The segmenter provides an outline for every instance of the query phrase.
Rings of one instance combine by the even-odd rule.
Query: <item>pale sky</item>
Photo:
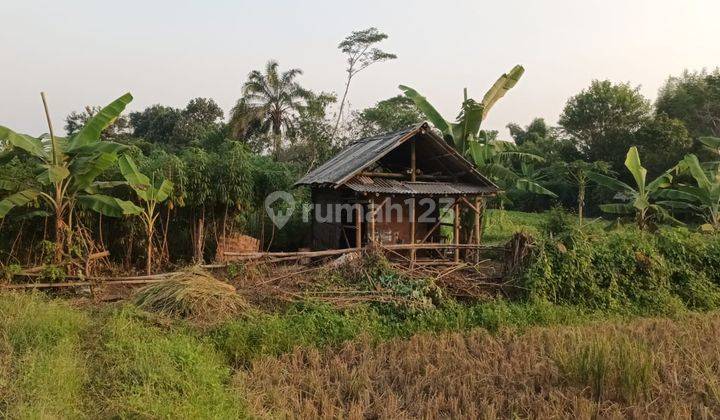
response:
[[[336,44],[352,31],[374,26],[390,35],[383,48],[400,56],[397,60],[376,65],[359,74],[351,87],[350,102],[354,110],[398,94],[397,84],[407,84],[426,95],[449,120],[457,114],[464,86],[472,97],[479,98],[500,74],[521,63],[527,70],[522,80],[492,111],[484,127],[503,130],[508,121],[526,125],[538,115],[554,125],[567,99],[589,85],[591,79],[607,79],[641,85],[642,93],[652,100],[667,77],[687,70],[720,67],[720,0],[607,0],[399,1],[381,0],[351,1],[182,1],[128,0],[120,2],[69,0],[60,1],[0,0],[0,124],[21,132],[38,135],[46,131],[39,91],[47,91],[55,127],[62,127],[64,116],[87,105],[105,104],[128,90],[136,97],[129,110],[138,110],[155,103],[183,107],[191,97],[212,97],[227,113],[239,96],[241,86],[250,70],[260,69],[269,58],[278,60],[282,69],[299,66],[305,72],[299,81],[308,89],[341,92],[345,75],[345,61]]]

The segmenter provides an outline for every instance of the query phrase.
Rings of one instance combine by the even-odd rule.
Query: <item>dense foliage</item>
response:
[[[621,311],[672,312],[686,308],[695,309],[714,309],[720,307],[720,271],[716,270],[720,262],[720,238],[693,232],[683,228],[664,228],[653,234],[631,229],[614,230],[607,232],[600,229],[585,231],[570,230],[560,235],[542,240],[531,263],[519,280],[530,298],[538,298],[561,304],[581,305],[589,308]]]
[[[402,86],[405,94],[378,101],[374,106],[346,113],[340,125],[336,94],[310,91],[300,85],[300,69],[280,70],[278,63],[271,60],[263,71],[253,71],[239,93],[240,97],[225,123],[223,110],[210,98],[194,98],[183,109],[158,104],[124,115],[103,116],[104,109],[91,105],[66,117],[67,138],[86,137],[88,126],[103,149],[96,154],[86,147],[77,153],[70,149],[60,165],[68,168],[69,176],[59,166],[38,177],[55,155],[44,152],[50,142],[46,135],[33,140],[15,136],[14,146],[7,131],[0,142],[0,208],[5,216],[0,221],[0,260],[4,264],[37,264],[60,260],[62,255],[84,257],[96,250],[109,249],[114,260],[128,267],[157,264],[212,260],[219,238],[239,232],[259,238],[263,248],[292,249],[305,246],[309,227],[296,212],[284,229],[276,232],[263,211],[264,196],[276,190],[292,190],[300,204],[308,201],[307,191],[291,189],[294,181],[333,155],[348,140],[395,130],[429,119],[446,139],[507,192],[487,206],[536,212],[558,205],[577,211],[579,220],[612,209],[627,209],[636,188],[615,188],[619,185],[637,185],[637,177],[623,165],[629,148],[634,147],[649,180],[671,180],[649,195],[650,214],[663,212],[663,221],[674,220],[706,229],[718,229],[718,164],[717,121],[717,71],[689,73],[668,80],[654,106],[634,86],[599,80],[568,100],[556,128],[537,117],[524,127],[515,123],[507,124],[513,142],[503,141],[502,134],[480,127],[490,109],[519,82],[524,69],[518,66],[499,78],[479,101],[465,95],[458,118],[446,121],[416,90]],[[124,154],[136,162],[137,171],[151,180],[167,180],[168,196],[153,205],[151,219],[130,217],[148,204],[134,191],[118,181],[125,179],[115,161]],[[352,75],[374,63],[395,57],[380,50],[364,56],[387,36],[371,29],[351,34],[339,48],[352,62]],[[63,190],[61,183],[74,184],[75,173],[89,175],[94,185]],[[40,192],[55,181],[54,185],[69,196],[47,201]],[[53,226],[76,225],[83,233],[54,232]],[[64,244],[53,258],[46,240]],[[100,166],[90,172],[85,171],[91,159]],[[597,179],[614,179],[613,185]],[[102,216],[126,216],[118,220]],[[100,126],[92,122],[104,119]]]

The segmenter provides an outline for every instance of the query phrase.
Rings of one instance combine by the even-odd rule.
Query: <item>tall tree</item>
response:
[[[678,77],[671,77],[660,90],[656,104],[657,113],[681,120],[686,126],[692,137],[711,136],[720,137],[720,67],[710,72],[705,71],[693,72],[686,71]]]
[[[340,123],[351,82],[354,76],[371,65],[380,62],[398,58],[395,54],[386,52],[377,47],[378,44],[389,37],[376,28],[372,27],[367,29],[358,31],[354,31],[341,42],[338,47],[347,57],[347,62],[348,66],[346,69],[347,77],[344,92],[341,100],[336,122],[333,131],[333,138],[336,134]]]
[[[356,113],[353,119],[354,124],[357,128],[359,137],[365,137],[395,131],[417,124],[423,120],[424,116],[420,111],[412,100],[405,96],[400,95],[383,100],[371,107],[366,108],[361,111]]]
[[[693,142],[684,124],[679,120],[670,118],[663,114],[659,114],[646,121],[634,135],[634,143],[643,157],[644,165],[651,177],[657,177],[682,159],[684,155],[690,152],[693,146]]]
[[[213,99],[206,98],[193,98],[184,109],[180,109],[158,105],[153,105],[140,112],[134,112],[130,114],[130,123],[133,129],[133,136],[145,139],[152,142],[165,144],[178,148],[190,145],[197,146],[213,132],[220,128],[223,112]]]
[[[157,143],[171,144],[175,127],[181,115],[182,110],[157,104],[146,108],[142,111],[133,112],[129,115],[134,137],[140,138]]]
[[[281,73],[277,70],[279,66],[276,61],[272,60],[266,64],[265,73],[256,70],[252,71],[244,85],[242,91],[243,95],[231,112],[230,122],[233,132],[242,137],[254,134],[270,134],[272,138],[272,149],[273,155],[277,160],[282,144],[282,134],[290,129],[299,108],[305,104],[306,91],[296,82],[296,77],[302,74],[302,70],[294,68]]]
[[[207,138],[209,134],[218,129],[223,118],[223,111],[212,98],[193,98],[181,112],[173,128],[171,139],[175,146],[197,145],[203,140]]]
[[[569,99],[561,115],[559,123],[576,141],[579,149],[584,153],[587,159],[592,161],[601,160],[607,161],[618,171],[623,165],[626,150],[634,144],[634,135],[650,117],[651,108],[648,100],[641,95],[638,88],[625,83],[615,84],[607,80],[603,81],[594,80],[590,87]]]
[[[64,128],[67,136],[72,136],[81,130],[88,121],[102,109],[100,106],[86,106],[82,112],[72,111],[66,118]],[[126,116],[120,115],[106,128],[101,133],[101,139],[106,140],[116,140],[130,132],[130,121]]]
[[[543,118],[536,118],[524,129],[514,122],[507,125],[511,135],[518,146],[528,141],[538,141],[547,137],[549,133],[549,128]]]
[[[336,95],[324,92],[316,93],[307,91],[306,104],[298,109],[298,112],[290,138],[292,146],[286,153],[285,160],[299,163],[308,171],[312,169],[316,163],[324,161],[332,154],[336,145],[332,137],[332,122],[328,117],[328,108],[337,101]]]

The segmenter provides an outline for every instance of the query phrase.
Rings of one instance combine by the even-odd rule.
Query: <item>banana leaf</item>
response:
[[[413,89],[407,86],[401,85],[399,87],[407,97],[411,99],[422,113],[427,117],[432,124],[446,136],[451,136],[450,124],[446,121],[434,107],[433,105],[428,102],[426,98]]]
[[[626,215],[635,213],[635,208],[629,204],[624,204],[614,203],[612,204],[604,204],[599,206],[602,211],[607,213],[616,214]]]
[[[99,194],[94,194],[92,195],[82,195],[78,196],[78,203],[85,208],[92,210],[109,217],[121,217],[127,215],[133,215],[141,213],[142,209],[131,202],[105,195]]]
[[[128,146],[114,142],[108,141],[99,141],[99,142],[88,144],[84,146],[78,147],[72,150],[72,154],[77,155],[91,155],[95,154],[104,153],[117,154],[127,149]]]
[[[0,141],[4,141],[11,145],[11,147],[22,149],[33,156],[45,160],[49,160],[50,156],[44,148],[41,140],[25,134],[19,134],[4,126],[0,126]]]
[[[524,67],[517,65],[512,68],[510,72],[503,74],[485,94],[482,101],[484,118],[497,101],[503,97],[510,90],[516,85],[524,73]]]
[[[690,154],[686,155],[682,162],[684,166],[690,173],[695,180],[699,188],[706,190],[709,190],[713,187],[705,172],[702,168],[697,156]]]
[[[643,194],[645,190],[646,186],[646,181],[647,171],[641,164],[637,148],[634,146],[628,150],[628,152],[626,156],[625,165],[632,175],[636,182],[637,188],[640,193]]]
[[[614,190],[618,190],[636,193],[635,189],[631,187],[623,182],[608,176],[593,172],[587,174],[589,178],[598,184],[609,188]]]
[[[9,211],[16,207],[25,205],[36,200],[38,196],[40,196],[41,192],[37,190],[29,189],[27,190],[21,191],[6,197],[2,200],[0,200],[0,218],[5,217]]]
[[[525,178],[522,178],[517,180],[515,185],[518,190],[523,191],[529,192],[542,195],[546,195],[552,197],[558,197],[555,193],[545,188],[536,182]]]
[[[130,93],[126,93],[103,108],[96,114],[88,120],[79,132],[70,139],[67,150],[68,153],[74,153],[78,149],[84,146],[97,142],[99,139],[102,131],[110,125],[124,110],[127,105],[134,99]]]
[[[59,183],[71,175],[67,167],[60,165],[49,164],[47,165],[41,165],[46,169],[49,181],[53,183]]]
[[[109,153],[102,153],[96,156],[86,157],[78,157],[74,158],[70,168],[73,175],[73,187],[76,191],[80,191],[90,187],[98,176],[114,165],[117,160],[117,155]]]
[[[164,201],[172,194],[174,186],[172,182],[168,180],[163,180],[159,187],[153,187],[153,192],[152,194],[155,201],[160,202]]]

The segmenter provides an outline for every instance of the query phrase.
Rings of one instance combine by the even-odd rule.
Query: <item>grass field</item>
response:
[[[545,236],[536,245],[540,253],[516,284],[534,292],[525,297],[462,304],[450,299],[422,309],[384,304],[365,304],[342,310],[308,301],[279,309],[245,308],[212,322],[200,322],[143,311],[129,301],[100,305],[88,300],[52,298],[42,294],[0,293],[0,418],[344,418],[569,417],[590,418],[645,417],[720,417],[720,294],[720,276],[714,268],[720,261],[720,243],[717,238],[682,229],[640,234],[630,227],[605,233],[590,228],[590,236]],[[485,242],[503,243],[520,229],[539,237],[548,232],[557,215],[490,211],[485,221]]]
[[[126,303],[99,307],[50,299],[40,295],[7,293],[0,296],[0,418],[220,418],[308,416],[341,417],[475,416],[483,412],[486,416],[653,415],[720,415],[720,355],[715,351],[720,343],[720,314],[686,314],[673,319],[635,319],[546,304],[485,303],[469,307],[450,307],[399,318],[366,309],[342,312],[319,306],[299,307],[279,315],[263,313],[202,327],[143,312]]]

